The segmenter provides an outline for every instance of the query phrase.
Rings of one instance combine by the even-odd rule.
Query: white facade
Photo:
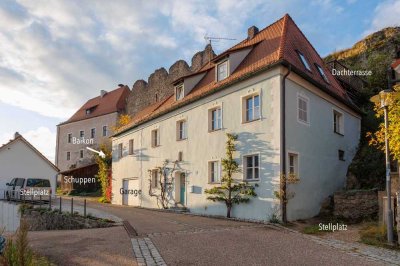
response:
[[[274,191],[279,191],[281,156],[281,82],[283,75],[287,70],[282,67],[277,67],[235,84],[209,96],[133,128],[113,138],[113,204],[122,204],[124,196],[119,192],[124,185],[124,180],[130,179],[133,183],[125,182],[126,187],[142,190],[141,196],[128,195],[137,199],[128,200],[128,205],[157,208],[156,198],[149,196],[150,177],[148,171],[161,166],[166,159],[172,162],[178,160],[178,153],[182,151],[183,161],[178,163],[178,170],[174,176],[171,205],[182,200],[184,205],[194,213],[217,215],[226,215],[226,206],[222,203],[215,203],[208,200],[204,190],[213,186],[209,181],[210,170],[209,166],[212,161],[221,161],[225,156],[226,133],[234,133],[238,135],[237,150],[235,157],[243,170],[243,156],[258,155],[260,159],[258,180],[251,182],[259,184],[256,190],[257,196],[246,203],[234,206],[231,216],[236,217],[261,220],[268,220],[280,207],[280,201],[274,197]],[[286,122],[287,130],[286,139],[288,152],[298,153],[300,183],[289,186],[289,190],[295,191],[295,198],[288,204],[288,218],[293,219],[310,217],[318,213],[321,201],[331,193],[344,185],[347,168],[356,151],[360,132],[360,117],[351,110],[299,78],[295,74],[291,74],[286,81]],[[253,95],[260,95],[260,119],[250,122],[244,122],[245,99]],[[297,96],[300,92],[309,99],[309,124],[305,125],[297,121]],[[209,111],[216,107],[222,108],[222,130],[209,132]],[[343,112],[345,129],[344,136],[333,133],[333,124],[332,117],[333,107]],[[177,122],[187,120],[187,139],[177,141]],[[152,147],[152,130],[158,130],[160,146]],[[338,161],[337,154],[339,149],[345,150],[345,161]],[[180,184],[179,172],[185,173],[185,185],[182,191]],[[129,142],[134,139],[134,155],[129,155]],[[123,147],[122,159],[119,155],[118,148],[121,143]],[[245,171],[234,178],[244,180]],[[184,198],[179,194],[184,191]]]
[[[39,154],[23,140],[20,137],[1,147],[0,148],[0,198],[3,198],[4,189],[6,188],[6,183],[10,182],[14,178],[36,178],[49,179],[52,187],[52,192],[55,193],[56,189],[56,177],[58,172],[55,166],[53,165]]]

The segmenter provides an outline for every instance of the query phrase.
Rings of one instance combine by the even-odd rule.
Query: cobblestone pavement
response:
[[[290,229],[279,225],[274,225],[283,229],[293,233],[301,235],[302,237],[310,239],[318,244],[331,247],[356,257],[362,257],[366,258],[371,261],[383,262],[388,265],[400,265],[400,251],[366,245],[361,243],[341,241],[341,240],[327,238],[323,238],[311,235],[303,234],[295,230]]]
[[[132,245],[135,257],[139,266],[149,265],[150,266],[154,265],[155,266],[165,266],[167,265],[159,253],[157,249],[149,238],[143,238],[135,239],[135,238],[130,241],[132,241]]]

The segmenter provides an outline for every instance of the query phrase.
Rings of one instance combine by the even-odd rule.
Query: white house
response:
[[[246,39],[214,58],[197,72],[175,81],[175,93],[166,100],[147,107],[133,117],[133,122],[113,135],[113,198],[112,203],[157,208],[157,199],[149,195],[149,189],[156,193],[160,189],[155,182],[158,177],[153,170],[168,159],[170,168],[176,161],[176,168],[171,178],[168,195],[171,206],[185,206],[193,213],[225,215],[226,211],[225,204],[208,201],[204,190],[219,184],[221,177],[221,159],[225,157],[226,132],[238,134],[237,150],[235,157],[243,172],[234,176],[238,180],[259,184],[256,189],[257,197],[246,203],[234,207],[232,216],[251,219],[267,220],[286,205],[274,196],[274,191],[280,191],[280,175],[295,174],[299,179],[298,184],[287,184],[287,195],[291,195],[286,209],[288,220],[308,218],[318,214],[321,203],[326,197],[344,186],[347,169],[355,154],[359,142],[361,117],[358,109],[352,102],[345,91],[324,65],[323,61],[288,14],[281,19],[260,31],[254,26],[250,28]],[[129,188],[132,194],[124,194]]]
[[[4,190],[6,187],[6,183],[10,182],[12,178],[36,178],[49,179],[54,194],[56,190],[56,179],[59,169],[52,163],[16,131],[14,138],[0,147],[0,199],[4,197]]]

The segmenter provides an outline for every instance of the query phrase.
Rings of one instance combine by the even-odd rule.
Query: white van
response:
[[[48,179],[28,178],[13,178],[10,183],[6,184],[7,188],[6,189],[6,197],[8,201],[13,200],[24,200],[28,201],[39,200],[49,200],[52,193],[50,181]]]

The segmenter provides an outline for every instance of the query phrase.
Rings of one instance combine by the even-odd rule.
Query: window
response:
[[[317,64],[315,64],[317,68],[319,73],[326,83],[329,83],[329,81],[324,71],[321,66],[320,66]]]
[[[212,131],[218,130],[222,128],[222,112],[221,107],[216,107],[218,108],[212,109],[209,112],[210,121],[209,124],[209,130]]]
[[[84,156],[84,150],[80,150],[80,158],[83,158]]]
[[[68,143],[71,143],[72,139],[72,133],[69,133],[67,137]]]
[[[66,157],[67,161],[71,160],[70,159],[70,152],[67,152]]]
[[[300,96],[298,96],[298,120],[301,122],[309,124],[308,109],[308,99],[304,97]]]
[[[343,114],[339,112],[334,110],[333,112],[333,116],[334,132],[339,134],[343,135],[344,132]]]
[[[91,113],[91,109],[86,109],[86,115],[89,115]]]
[[[218,161],[212,161],[210,162],[209,163],[209,182],[212,183],[217,183],[221,182],[220,175],[220,162]]]
[[[289,178],[298,178],[298,154],[291,153],[290,152],[288,156],[289,160],[289,164],[288,165],[289,169],[288,174],[289,174]]]
[[[103,132],[103,137],[107,136],[107,126],[103,126],[102,130]]]
[[[187,139],[187,122],[184,120],[177,122],[177,140],[182,140]]]
[[[344,161],[345,161],[345,152],[342,150],[338,150],[338,154],[339,160]]]
[[[297,51],[298,54],[301,61],[305,67],[308,71],[312,71],[311,70],[310,66],[304,55],[299,51]]]
[[[228,77],[228,61],[225,61],[217,65],[217,81],[220,81]]]
[[[183,153],[184,152],[180,151],[178,153],[178,161],[181,162],[183,161]]]
[[[84,136],[84,131],[82,129],[80,132],[80,138],[83,138]]]
[[[91,138],[95,138],[95,130],[96,132],[95,128],[92,128],[91,131]]]
[[[183,99],[184,95],[184,87],[183,83],[180,84],[175,87],[175,90],[176,100],[180,100]]]
[[[129,155],[133,155],[134,153],[134,141],[135,140],[131,139],[129,141]]]
[[[124,144],[120,143],[118,145],[118,158],[122,158],[123,156],[123,145]]]
[[[245,99],[245,122],[248,122],[260,119],[260,96],[258,95],[254,95]]]
[[[151,135],[152,147],[155,147],[160,146],[160,140],[159,131],[157,128],[156,130],[152,130]]]
[[[245,180],[258,180],[259,178],[259,155],[252,155],[248,156],[244,156],[244,167],[245,171],[244,172],[245,176]]]
[[[152,188],[157,188],[159,185],[159,174],[160,176],[159,170],[152,170],[152,174],[151,185]]]

